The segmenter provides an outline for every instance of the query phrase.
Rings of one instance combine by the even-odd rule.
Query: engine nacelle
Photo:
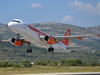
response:
[[[15,37],[11,39],[11,44],[15,45],[16,46],[21,46],[22,44],[21,40],[18,40],[18,42],[16,37]]]
[[[50,44],[54,44],[55,43],[55,39],[53,37],[46,35],[43,40],[47,43]]]

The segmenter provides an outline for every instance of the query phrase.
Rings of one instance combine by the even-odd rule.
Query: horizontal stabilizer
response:
[[[86,47],[68,47],[65,49],[70,50],[80,49],[84,49]]]

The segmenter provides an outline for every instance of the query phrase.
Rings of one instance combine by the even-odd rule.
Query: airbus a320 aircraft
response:
[[[100,35],[91,34],[87,35],[72,35],[70,36],[71,31],[72,30],[68,29],[64,36],[52,36],[43,32],[40,30],[28,24],[23,21],[18,19],[14,19],[13,21],[8,23],[8,27],[14,32],[18,35],[18,37],[14,37],[9,40],[2,40],[2,42],[12,42],[10,43],[16,46],[20,46],[24,44],[25,43],[27,43],[29,48],[27,50],[28,53],[31,53],[32,51],[32,49],[30,47],[31,44],[33,44],[39,47],[49,48],[48,49],[48,51],[51,52],[51,51],[54,52],[69,52],[73,49],[79,49],[84,47],[70,47],[68,46],[69,40],[76,39],[82,40],[82,38],[91,37],[96,37]],[[19,36],[23,36],[25,38],[19,38]]]

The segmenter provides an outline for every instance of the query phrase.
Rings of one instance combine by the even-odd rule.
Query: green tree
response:
[[[51,62],[51,60],[47,60],[47,64],[48,66]]]
[[[13,67],[15,65],[12,63],[8,63],[7,67]]]
[[[23,62],[23,65],[26,67],[24,68],[28,67],[31,67],[32,65],[31,66],[31,61],[27,61]]]
[[[42,60],[34,62],[34,65],[40,65],[45,66],[47,64]]]
[[[18,68],[20,68],[20,65],[18,64],[13,64],[13,67]]]
[[[89,64],[92,66],[97,66],[99,65],[95,62]]]
[[[64,66],[66,62],[66,60],[64,59],[61,59],[60,61],[62,66],[63,65]]]
[[[4,62],[3,65],[3,67],[7,67],[8,66],[8,62]]]
[[[47,65],[53,66],[58,65],[59,62],[54,60],[47,60]]]
[[[1,61],[0,63],[0,67],[3,67],[3,63]]]
[[[45,66],[47,64],[42,60],[39,61],[40,65]]]
[[[34,64],[35,65],[40,65],[40,62],[39,61],[35,61]]]
[[[89,64],[87,63],[83,63],[83,66],[89,66]]]
[[[72,66],[78,66],[76,65],[81,66],[82,64],[82,60],[78,59],[72,59],[68,60],[69,65]]]
[[[54,60],[52,62],[55,67],[56,64],[57,66],[59,62]]]
[[[77,65],[75,61],[74,60],[71,62],[71,66],[76,66]]]
[[[75,59],[76,64],[77,66],[81,66],[82,64],[82,60],[80,59]]]

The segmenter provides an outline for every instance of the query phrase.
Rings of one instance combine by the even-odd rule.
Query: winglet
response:
[[[78,36],[76,37],[80,40],[82,40],[80,36],[79,38]]]
[[[99,37],[99,34],[96,36]]]

